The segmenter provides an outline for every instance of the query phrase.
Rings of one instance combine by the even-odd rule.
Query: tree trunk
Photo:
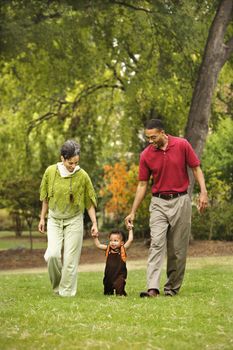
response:
[[[210,28],[208,37],[204,52],[204,53],[193,95],[186,128],[185,136],[192,145],[199,157],[201,157],[208,132],[208,123],[210,116],[210,111],[212,98],[217,82],[218,75],[221,69],[230,56],[233,50],[233,37],[226,43],[224,43],[224,37],[228,26],[232,18],[233,10],[233,0],[221,0],[214,19]],[[190,193],[192,193],[194,182],[193,176],[191,176],[190,183]]]
[[[17,211],[15,211],[11,213],[11,216],[14,223],[14,228],[16,237],[20,237],[22,236],[23,228],[22,218],[19,212]]]

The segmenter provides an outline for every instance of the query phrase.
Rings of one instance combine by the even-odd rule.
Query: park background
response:
[[[145,123],[149,118],[159,117],[164,120],[166,133],[188,138],[201,160],[209,196],[209,208],[203,215],[198,215],[197,206],[198,189],[191,183],[193,208],[191,252],[196,242],[203,241],[201,255],[217,254],[230,256],[225,260],[217,260],[204,267],[202,263],[198,265],[201,270],[192,271],[186,286],[187,294],[174,304],[173,316],[182,305],[183,300],[190,312],[201,315],[196,324],[190,323],[187,328],[180,322],[180,342],[164,340],[168,320],[162,316],[162,309],[156,310],[154,305],[146,307],[147,316],[153,310],[159,314],[164,324],[159,337],[150,341],[147,328],[129,329],[127,343],[112,336],[120,347],[128,347],[135,331],[145,340],[138,341],[131,349],[177,349],[188,349],[189,332],[197,326],[193,348],[207,348],[209,343],[211,349],[232,349],[229,312],[230,294],[229,284],[222,293],[222,278],[230,279],[233,232],[233,186],[233,107],[233,47],[232,0],[171,0],[159,1],[133,0],[71,1],[10,0],[1,2],[0,23],[1,27],[0,52],[1,71],[0,82],[1,95],[0,108],[0,147],[1,161],[0,184],[0,238],[2,268],[22,267],[19,263],[30,249],[30,257],[24,262],[27,268],[38,252],[41,256],[46,243],[46,237],[38,238],[37,227],[40,212],[39,189],[41,178],[47,166],[59,161],[60,146],[66,139],[74,139],[81,143],[81,167],[88,172],[94,184],[98,199],[97,217],[103,237],[110,227],[124,227],[123,219],[129,212],[136,190],[139,155],[146,145],[143,133]],[[16,277],[2,276],[5,323],[3,329],[4,349],[34,348],[32,338],[39,343],[40,325],[36,334],[32,329],[35,315],[32,311],[40,307],[48,312],[54,310],[71,326],[73,321],[67,317],[68,305],[62,300],[62,316],[58,310],[59,302],[52,299],[42,304],[33,304],[39,297],[34,290],[30,297],[27,290],[36,287],[39,291],[46,282],[44,274],[27,278],[20,274]],[[146,256],[146,242],[149,235],[148,210],[150,195],[148,190],[148,195],[139,210],[135,222],[135,247],[141,247],[141,256]],[[55,332],[51,324],[47,345],[43,343],[43,348],[82,348],[84,343],[86,348],[113,348],[115,344],[102,339],[97,326],[96,330],[100,342],[88,343],[88,332],[82,334],[80,343],[65,342],[59,346],[59,339],[49,340]],[[210,327],[203,328],[204,336],[200,336],[198,324],[202,325],[204,310],[208,315],[208,308],[215,307],[222,319],[215,319],[214,311],[208,320]],[[106,302],[94,292],[89,297],[93,311],[99,313],[95,308],[95,298],[102,305],[106,304],[114,315],[114,308],[120,312],[115,301]],[[204,296],[200,298],[200,310],[194,300],[192,280],[199,284]],[[146,306],[135,300],[138,286],[131,280],[129,286],[135,304],[142,309]],[[93,249],[88,242],[90,223],[85,215],[85,236],[84,249]],[[129,300],[123,302],[145,325],[146,321]],[[209,284],[209,295],[205,289],[205,282],[210,273],[217,278]],[[23,322],[19,315],[29,306],[29,319]],[[124,333],[132,320],[128,318],[119,330]],[[134,270],[131,275],[143,280],[145,276]],[[212,294],[222,294],[222,300],[214,300]],[[97,319],[102,328],[110,329],[101,319]],[[161,300],[161,307],[168,311],[170,306]],[[83,285],[94,289],[83,276]],[[21,322],[29,330],[25,333],[19,326]],[[37,321],[43,323],[46,311]],[[97,284],[96,274],[89,276]],[[41,297],[46,298],[49,285]],[[17,346],[13,340],[15,336],[19,341]],[[83,308],[89,308],[82,299]],[[173,340],[173,331],[167,329]],[[221,334],[222,342],[216,340]],[[117,317],[112,326],[119,321]],[[21,297],[22,305],[18,304]]]
[[[14,229],[19,236],[24,228],[36,229],[40,209],[39,196],[39,187],[42,176],[47,166],[59,161],[60,147],[66,139],[74,139],[81,143],[81,165],[90,175],[98,195],[98,214],[100,229],[104,231],[109,227],[123,225],[123,219],[128,213],[132,204],[136,187],[139,155],[146,145],[143,135],[144,123],[152,117],[163,117],[166,133],[187,137],[201,158],[210,201],[207,213],[199,217],[195,206],[198,189],[194,188],[193,202],[194,206],[192,234],[194,239],[210,239],[233,240],[232,211],[233,152],[232,89],[233,74],[232,65],[232,29],[231,1],[47,1],[7,1],[2,8],[1,19],[2,25],[1,48],[1,114],[0,137],[1,166],[0,181],[1,230]],[[134,234],[140,238],[148,235],[148,204],[151,196],[147,197],[138,213]]]

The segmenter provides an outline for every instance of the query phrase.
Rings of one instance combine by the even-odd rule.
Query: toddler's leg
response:
[[[108,276],[105,276],[103,280],[104,288],[104,295],[112,295],[114,294],[114,290],[112,282],[106,277]]]
[[[120,277],[119,275],[114,283],[114,288],[116,291],[116,295],[125,296],[128,294],[125,291],[126,280],[125,280],[124,276],[120,275]]]

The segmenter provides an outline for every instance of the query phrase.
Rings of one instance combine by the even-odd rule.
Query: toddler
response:
[[[128,240],[126,241],[125,235],[122,231],[118,230],[112,230],[109,235],[109,245],[101,244],[97,236],[93,236],[95,245],[100,249],[105,250],[106,259],[106,263],[104,277],[103,281],[104,287],[104,295],[113,295],[115,290],[115,294],[121,296],[126,296],[125,287],[127,275],[126,260],[126,251],[130,246],[133,240],[133,225],[129,229]]]

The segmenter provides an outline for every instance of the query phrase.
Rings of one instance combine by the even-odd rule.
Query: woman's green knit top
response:
[[[80,169],[73,174],[66,177],[61,176],[56,164],[55,164],[48,167],[45,172],[42,179],[40,189],[40,201],[46,200],[48,201],[49,209],[55,217],[60,218],[69,218],[76,215],[81,212],[84,212],[85,208],[88,209],[93,205],[96,206],[96,197],[94,189],[92,183],[88,174],[82,169]]]

